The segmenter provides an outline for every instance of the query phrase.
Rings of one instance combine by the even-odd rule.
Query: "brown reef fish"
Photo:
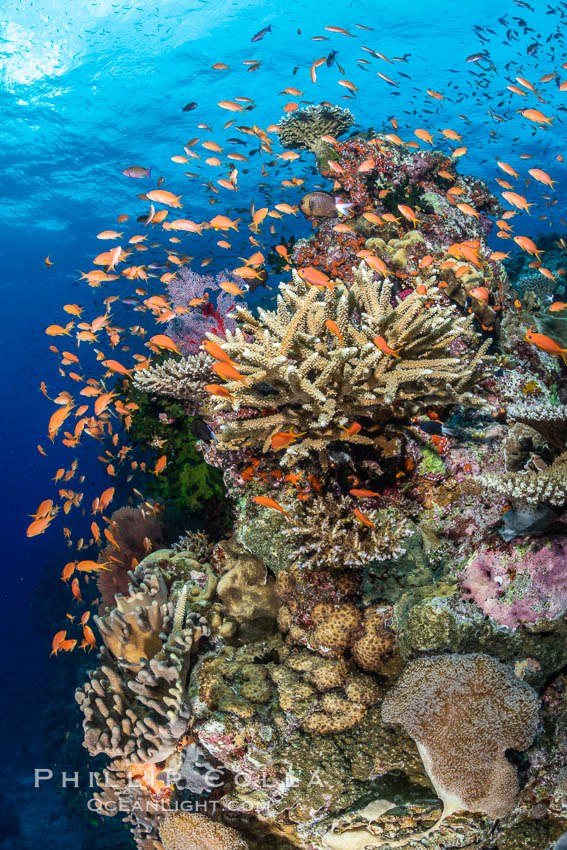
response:
[[[352,203],[344,203],[331,194],[323,191],[312,191],[305,195],[301,200],[299,206],[301,210],[306,217],[336,217],[339,215],[346,215],[353,205]]]

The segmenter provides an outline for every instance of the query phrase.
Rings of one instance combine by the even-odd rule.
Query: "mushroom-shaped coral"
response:
[[[198,813],[172,812],[165,819],[160,828],[160,838],[165,850],[248,850],[248,845],[233,828],[212,820],[206,816]]]
[[[484,654],[458,655],[421,657],[408,664],[394,688],[387,694],[382,706],[382,716],[385,723],[400,723],[416,743],[428,775],[444,806],[442,820],[455,811],[482,812],[493,818],[503,818],[513,810],[518,800],[518,781],[515,767],[507,760],[505,753],[508,749],[524,750],[532,743],[538,724],[538,696],[530,686],[516,678],[511,668]]]
[[[223,604],[228,615],[232,617],[239,623],[249,623],[259,620],[276,620],[278,612],[279,601],[275,591],[275,580],[270,576],[261,560],[248,552],[232,539],[216,548],[221,548],[226,556],[226,571],[221,577],[217,586],[217,593]]]
[[[322,105],[310,105],[302,110],[296,110],[282,120],[279,125],[279,138],[283,148],[309,149],[318,151],[318,145],[321,145],[321,136],[326,135],[337,137],[346,132],[354,122],[354,118],[350,110],[332,105],[328,106]]]

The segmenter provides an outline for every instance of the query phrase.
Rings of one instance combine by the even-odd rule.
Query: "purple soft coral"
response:
[[[476,603],[483,612],[501,625],[514,628],[524,623],[533,623],[541,619],[551,620],[563,615],[567,607],[567,537],[558,537],[551,541],[498,551],[483,547],[475,557],[469,562],[460,576],[465,596]]]
[[[220,288],[220,283],[227,280],[243,285],[243,281],[230,275],[225,271],[213,277],[212,275],[201,275],[183,267],[167,286],[174,307],[190,308],[190,312],[175,319],[169,324],[168,333],[184,354],[194,354],[198,352],[207,332],[215,333],[220,336],[225,336],[227,330],[234,331],[236,324],[229,314],[235,303],[233,297]],[[200,304],[190,305],[194,301],[203,300]]]

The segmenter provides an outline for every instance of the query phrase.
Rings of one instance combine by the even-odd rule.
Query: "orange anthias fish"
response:
[[[340,344],[344,346],[344,340],[337,323],[334,320],[328,319],[325,322],[327,329],[338,338]]]
[[[180,200],[182,196],[174,196],[171,192],[159,189],[151,191],[145,194],[149,200],[176,208],[181,208]]]
[[[374,342],[381,352],[389,356],[400,358],[399,351],[402,349],[394,350],[390,347],[382,336],[374,336]]]
[[[274,509],[279,511],[285,515],[289,517],[289,513],[280,505],[274,500],[268,497],[260,496],[255,497],[251,500],[262,506]]]
[[[167,456],[163,454],[157,461],[154,468],[153,472],[157,477],[163,470],[167,464]]]
[[[544,253],[543,249],[538,249],[536,244],[529,237],[521,236],[515,236],[513,240],[518,246],[530,254],[534,255],[539,261],[539,255]]]
[[[370,528],[374,528],[375,524],[371,521],[369,517],[357,508],[354,508],[354,513],[356,517],[361,523]]]
[[[526,332],[525,340],[539,349],[553,356],[560,356],[567,367],[567,348],[561,348],[559,344],[549,337],[545,335],[534,332],[531,328]]]
[[[85,623],[83,626],[83,633],[84,639],[86,643],[89,647],[89,652],[91,648],[96,649],[97,643],[96,645],[96,640],[91,628]]]
[[[299,276],[307,283],[314,286],[327,286],[332,285],[328,276],[324,273],[316,269],[312,266],[308,266],[304,268],[298,269]]]
[[[235,364],[230,358],[220,345],[211,340],[203,341],[202,346],[215,360],[234,366]]]
[[[306,434],[308,432],[295,432],[293,429],[288,432],[279,432],[273,435],[271,439],[271,443],[273,451],[279,451],[287,448],[300,437]]]
[[[345,433],[345,437],[349,437],[353,436],[357,434],[362,430],[362,426],[358,422],[354,422],[348,427],[343,426],[339,426]]]
[[[370,490],[353,488],[348,492],[352,495],[358,498],[373,498],[381,496],[379,493]]]
[[[173,340],[168,336],[163,334],[159,334],[150,338],[150,342],[157,346],[159,348],[172,351],[177,354],[181,354],[177,346]]]
[[[230,364],[222,362],[218,362],[212,365],[212,370],[222,377],[228,380],[238,381],[247,386],[245,378]]]
[[[205,391],[213,395],[225,398],[232,399],[233,397],[229,391],[224,387],[220,385],[216,384],[208,384],[204,386]]]

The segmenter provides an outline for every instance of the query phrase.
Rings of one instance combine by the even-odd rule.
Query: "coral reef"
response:
[[[300,110],[296,110],[280,121],[278,128],[279,140],[284,148],[309,149],[316,153],[332,150],[326,142],[321,140],[322,136],[338,137],[346,132],[354,122],[354,118],[350,110],[341,108],[337,106],[319,104],[321,105],[312,105]]]
[[[565,566],[567,562],[567,537],[557,537],[541,545],[538,541],[514,547],[511,551],[493,551],[484,546],[466,565],[461,576],[465,594],[486,614],[498,623],[512,628],[522,623],[534,623],[543,618],[547,621],[556,619],[565,614],[567,607],[567,585],[565,581]]]
[[[84,718],[84,739],[91,755],[104,756],[112,783],[96,792],[102,815],[121,807],[140,850],[231,847],[253,850],[480,847],[492,850],[550,850],[567,828],[567,685],[567,395],[564,363],[524,339],[529,326],[560,340],[562,331],[548,304],[565,284],[547,280],[525,256],[501,266],[486,241],[500,206],[483,181],[456,172],[456,158],[403,143],[392,133],[359,132],[338,140],[354,123],[350,111],[323,105],[293,110],[278,126],[282,147],[313,152],[322,183],[304,187],[300,209],[314,226],[310,238],[290,239],[271,252],[287,276],[264,307],[235,306],[217,279],[181,269],[168,283],[175,314],[168,328],[184,355],[160,355],[131,382],[133,442],[167,455],[167,467],[151,479],[150,494],[178,515],[177,531],[190,529],[169,551],[107,550],[105,559],[122,558],[120,593],[105,596],[108,608],[96,621],[103,643],[97,666],[77,696]],[[551,238],[548,265],[562,277]]]
[[[153,364],[146,369],[138,371],[134,376],[134,385],[144,393],[168,396],[194,405],[191,412],[195,413],[206,396],[204,388],[206,384],[212,381],[214,375],[211,371],[212,359],[203,351],[198,354],[180,359],[168,358],[162,363]]]
[[[359,567],[370,561],[379,561],[404,553],[404,540],[413,532],[407,518],[393,510],[366,510],[366,515],[372,525],[362,524],[353,513],[351,501],[344,497],[337,498],[327,494],[298,505],[293,515],[293,521],[283,531],[292,550],[293,560],[300,560],[303,566],[315,568],[324,564],[334,568]]]
[[[174,309],[181,311],[177,318],[169,323],[168,331],[183,354],[198,354],[206,332],[213,332],[222,335],[228,330],[234,330],[234,320],[231,314],[234,303],[232,297],[220,287],[220,282],[230,280],[242,286],[243,280],[235,277],[225,270],[216,276],[199,274],[183,266],[168,283],[168,290]]]

